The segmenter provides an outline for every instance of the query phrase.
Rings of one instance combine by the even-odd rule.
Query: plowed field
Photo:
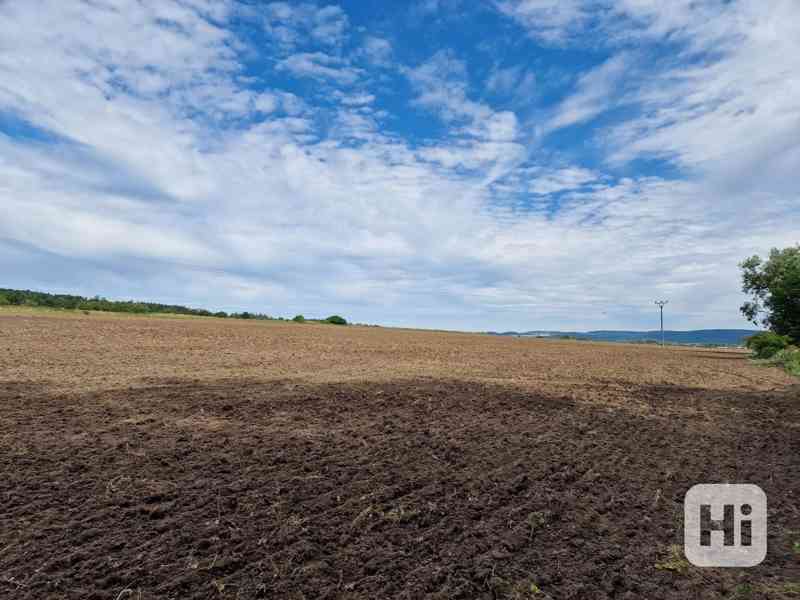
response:
[[[451,598],[581,599],[800,598],[800,386],[783,371],[751,364],[741,352],[504,338],[477,335],[321,325],[1,310],[0,319],[0,598],[42,599]],[[683,496],[694,483],[752,482],[764,488],[769,502],[769,550],[765,563],[750,569],[699,569],[681,557]]]

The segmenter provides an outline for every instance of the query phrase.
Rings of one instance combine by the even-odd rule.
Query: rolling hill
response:
[[[487,332],[493,335],[524,337],[573,337],[579,339],[599,341],[626,342],[660,342],[661,334],[659,330],[647,331],[604,330],[581,332],[535,330],[522,332],[509,331],[505,332]],[[665,343],[674,344],[701,345],[717,345],[738,346],[743,345],[745,338],[758,332],[757,330],[731,329],[707,329],[705,330],[677,331],[664,331]]]

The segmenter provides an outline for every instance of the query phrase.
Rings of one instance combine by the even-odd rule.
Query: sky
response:
[[[795,0],[449,0],[306,2],[260,2],[253,0],[0,0],[0,286],[175,303],[218,310],[247,310],[281,316],[342,314],[354,322],[466,330],[591,329],[657,329],[656,299],[668,299],[667,328],[745,327],[738,263],[746,257],[800,242],[800,4]]]

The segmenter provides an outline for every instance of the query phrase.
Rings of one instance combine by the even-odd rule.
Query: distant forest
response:
[[[161,313],[226,318],[266,320],[289,320],[279,317],[274,317],[259,313],[244,312],[238,313],[228,313],[224,311],[213,312],[205,309],[190,308],[185,306],[149,302],[108,300],[99,296],[89,298],[81,296],[64,294],[53,294],[28,290],[17,290],[0,288],[0,306],[6,305],[42,307],[76,310],[146,314]],[[348,322],[337,314],[320,321],[343,325]],[[303,323],[307,320],[299,315],[292,320]]]

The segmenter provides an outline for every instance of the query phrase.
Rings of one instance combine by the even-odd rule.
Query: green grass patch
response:
[[[792,375],[800,377],[800,349],[793,347],[785,349],[775,354],[772,358],[768,360],[768,363],[782,368]]]
[[[681,546],[677,545],[673,545],[669,547],[668,556],[662,561],[656,563],[655,568],[659,570],[665,570],[674,572],[680,574],[685,574],[691,566],[684,556]]]

